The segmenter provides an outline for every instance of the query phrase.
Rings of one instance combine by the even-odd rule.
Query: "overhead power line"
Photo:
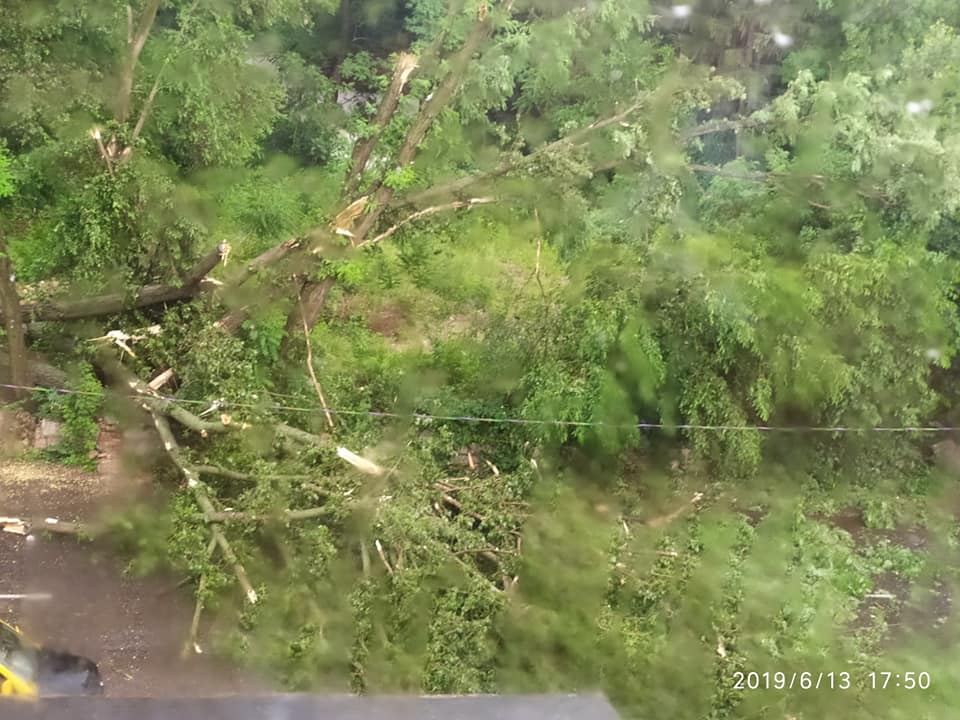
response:
[[[258,404],[227,401],[223,399],[209,400],[193,400],[168,396],[157,396],[165,401],[173,403],[199,405],[221,409],[233,408],[257,410],[270,410],[320,415],[328,412],[335,415],[372,417],[429,421],[574,427],[602,427],[628,429],[676,431],[690,430],[699,431],[747,431],[767,433],[781,432],[786,433],[940,433],[960,431],[960,426],[921,425],[917,426],[824,426],[802,425],[788,426],[641,422],[637,423],[608,423],[601,421],[579,421],[573,420],[505,417],[490,417],[466,415],[441,415],[415,412],[403,413],[386,411],[342,409],[294,406],[271,403]],[[64,394],[96,396],[100,393],[64,388],[0,384],[0,388],[34,391],[54,392]],[[124,395],[130,399],[142,399],[140,395]]]

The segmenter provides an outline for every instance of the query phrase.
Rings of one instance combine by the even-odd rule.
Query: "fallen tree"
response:
[[[54,299],[19,304],[22,322],[75,320],[119,313],[128,310],[145,308],[154,305],[184,301],[193,298],[203,290],[209,274],[229,252],[229,244],[221,243],[197,262],[187,273],[182,285],[145,285],[132,294],[119,292],[72,299]],[[215,283],[210,283],[211,288],[215,287]]]

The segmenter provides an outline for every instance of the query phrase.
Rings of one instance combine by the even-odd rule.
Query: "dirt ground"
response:
[[[71,537],[22,536],[0,532],[0,593],[50,593],[50,600],[0,600],[0,617],[19,626],[34,640],[90,657],[99,664],[108,696],[149,697],[208,696],[260,692],[268,688],[208,654],[180,657],[193,612],[193,602],[188,588],[176,588],[179,578],[161,577],[140,578],[125,576],[123,561],[95,543],[81,543]],[[143,476],[132,476],[119,457],[123,443],[117,431],[105,431],[100,443],[104,453],[97,473],[88,473],[48,463],[0,461],[0,516],[56,517],[63,520],[76,521],[95,518],[106,506],[119,504],[145,492],[150,484]]]

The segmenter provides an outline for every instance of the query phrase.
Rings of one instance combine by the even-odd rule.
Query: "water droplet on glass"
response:
[[[931,100],[927,99],[925,99],[918,101],[911,101],[907,103],[907,111],[911,114],[917,115],[918,114],[925,114],[932,110],[933,104]]]
[[[779,31],[774,31],[773,36],[774,42],[780,47],[788,47],[792,45],[793,41],[792,37],[786,34]]]
[[[926,357],[931,360],[938,360],[940,357],[940,352],[935,348],[931,348],[926,351]]]
[[[672,13],[674,17],[679,18],[684,18],[689,17],[692,12],[692,9],[690,5],[677,5],[672,8]]]

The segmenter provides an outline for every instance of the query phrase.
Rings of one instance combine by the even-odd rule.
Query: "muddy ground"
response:
[[[2,532],[0,536],[0,593],[51,593],[50,601],[0,600],[0,618],[17,623],[32,639],[90,657],[99,664],[108,695],[149,697],[206,696],[266,691],[265,685],[207,654],[180,657],[194,609],[189,587],[176,588],[181,578],[153,576],[141,579],[124,574],[124,563],[107,548],[68,537],[23,536]],[[95,519],[104,509],[149,492],[149,481],[142,475],[132,475],[127,464],[121,462],[122,441],[118,432],[107,430],[100,440],[104,455],[95,474],[46,463],[0,460],[0,516],[50,516],[73,521]]]

